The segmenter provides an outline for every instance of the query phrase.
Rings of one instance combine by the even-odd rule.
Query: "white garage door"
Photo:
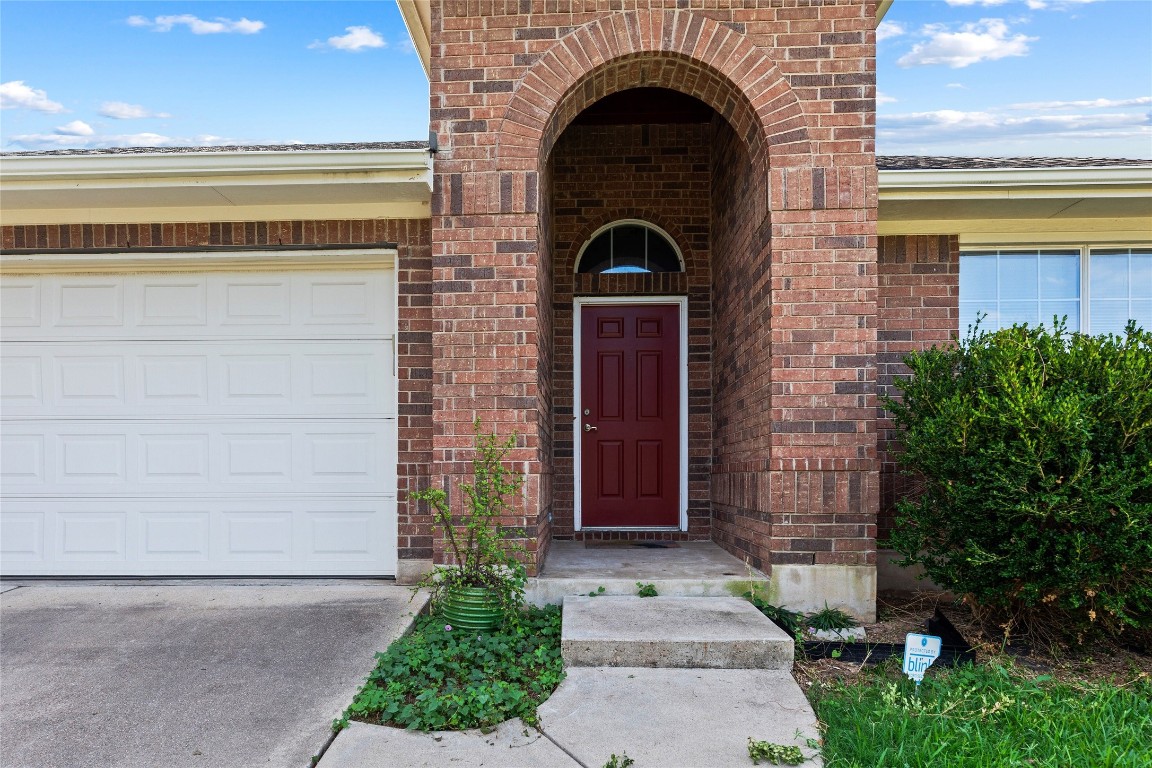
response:
[[[4,277],[0,304],[3,320],[0,486],[0,567],[8,575],[392,575],[396,566],[396,396],[394,363],[395,293],[392,269],[356,269],[336,271],[260,271],[18,276]]]

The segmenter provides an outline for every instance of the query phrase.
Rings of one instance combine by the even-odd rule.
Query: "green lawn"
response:
[[[1063,768],[1147,768],[1152,765],[1152,682],[1146,676],[1125,686],[1061,683],[1044,676],[1030,678],[1011,666],[995,665],[932,670],[919,689],[889,664],[850,682],[814,684],[809,695],[826,732],[823,750],[827,768],[927,766],[986,768],[1017,766],[1047,766]]]

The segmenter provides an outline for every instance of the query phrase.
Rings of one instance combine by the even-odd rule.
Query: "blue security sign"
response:
[[[942,643],[941,638],[937,636],[909,633],[906,637],[903,665],[903,672],[918,684],[921,682],[928,667],[940,656]]]

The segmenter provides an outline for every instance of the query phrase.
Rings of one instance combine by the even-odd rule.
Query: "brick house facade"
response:
[[[838,604],[866,618],[874,612],[879,540],[892,528],[891,507],[910,488],[896,470],[892,431],[877,396],[892,393],[904,353],[952,339],[959,327],[961,244],[965,225],[902,213],[885,222],[874,152],[876,3],[857,0],[664,0],[446,0],[425,6],[431,129],[426,186],[383,206],[366,192],[361,203],[325,204],[318,186],[291,216],[268,217],[262,208],[143,211],[138,202],[101,210],[62,186],[55,208],[38,203],[2,228],[6,270],[34,276],[62,269],[52,262],[107,254],[127,271],[180,251],[190,271],[205,254],[230,251],[240,265],[258,255],[267,271],[297,248],[311,248],[310,267],[326,267],[329,254],[389,253],[394,298],[395,448],[393,574],[409,582],[445,556],[426,510],[408,500],[409,491],[432,484],[454,491],[469,472],[474,422],[519,437],[512,458],[527,479],[515,516],[503,524],[524,543],[532,570],[542,567],[553,539],[710,540],[773,578],[778,602],[803,610]],[[682,442],[676,525],[584,525],[581,511],[595,419],[583,410],[578,318],[589,308],[652,301],[680,305],[682,399],[672,401]],[[618,222],[643,222],[672,242],[682,267],[671,271],[598,272],[581,269],[580,255],[594,237]],[[210,149],[170,156],[174,165],[210,158]],[[301,150],[327,159],[353,150],[336,146]],[[273,148],[237,148],[236,157],[256,157]],[[397,152],[392,146],[359,146],[356,151]],[[287,151],[273,160],[279,168],[292,162]],[[190,187],[174,177],[173,195]]]

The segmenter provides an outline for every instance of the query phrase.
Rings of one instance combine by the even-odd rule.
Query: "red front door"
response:
[[[581,454],[581,506],[583,527],[679,527],[680,498],[680,305],[641,304],[624,306],[584,305],[581,311],[581,400],[575,423]]]

